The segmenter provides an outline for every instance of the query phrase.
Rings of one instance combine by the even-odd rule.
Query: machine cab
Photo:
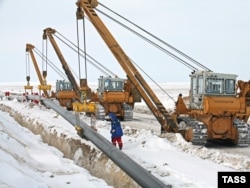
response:
[[[203,107],[203,102],[204,96],[236,96],[236,81],[237,75],[233,74],[228,74],[216,73],[208,71],[199,71],[195,72],[190,75],[191,79],[190,96],[190,108],[193,109],[202,109]]]
[[[111,91],[114,92],[122,92],[124,87],[124,84],[125,80],[121,78],[116,78],[118,77],[113,78],[109,76],[110,77],[106,77],[100,76],[100,78],[98,80],[98,91],[101,92]]]
[[[73,90],[73,87],[71,83],[67,81],[61,80],[57,80],[56,85],[56,92],[61,91],[69,91]]]

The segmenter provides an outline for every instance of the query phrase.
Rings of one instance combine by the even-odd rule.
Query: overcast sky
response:
[[[250,48],[250,1],[246,0],[208,0],[210,1],[191,0],[187,1],[183,0],[157,0],[153,1],[145,0],[99,0],[99,2],[116,12],[175,47],[215,72],[230,73],[237,74],[239,79],[250,80],[250,68],[249,70],[250,56],[249,52]],[[42,51],[42,39],[43,29],[50,27],[55,29],[73,42],[77,43],[76,20],[75,14],[76,10],[75,0],[45,0],[41,1],[27,0],[18,1],[14,0],[0,0],[0,22],[1,26],[0,35],[0,61],[1,65],[0,74],[0,82],[26,82],[26,75],[31,76],[31,82],[37,82],[38,79],[31,60],[27,73],[25,49],[26,43],[32,43],[38,50]],[[146,42],[138,37],[125,30],[102,15],[98,14],[129,57],[157,82],[189,82],[189,75],[192,70],[182,64]],[[121,77],[126,77],[123,71],[90,22],[86,20],[85,25],[86,49],[89,54],[117,75]],[[85,63],[83,58],[80,62],[80,71],[77,55],[68,48],[59,43],[59,45],[67,62],[75,71],[78,77],[87,78],[89,82],[96,82],[99,76],[104,74],[94,67],[87,62],[87,74],[85,74]],[[58,67],[62,70],[60,63],[53,49],[49,43],[48,52],[48,58]],[[54,70],[49,67],[47,69],[48,74],[47,81],[54,82],[61,78]],[[82,22],[79,22],[79,36],[83,38]],[[42,68],[42,60],[37,56],[37,60],[41,70],[46,68]],[[84,42],[81,38],[80,46],[83,50]],[[97,8],[103,10],[102,5]],[[131,27],[126,22],[121,21]]]

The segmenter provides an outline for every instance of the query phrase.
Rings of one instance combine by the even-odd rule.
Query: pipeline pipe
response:
[[[79,126],[82,128],[83,132],[82,132],[84,137],[90,141],[98,148],[104,153],[117,165],[128,175],[136,182],[141,186],[144,188],[161,188],[172,187],[171,185],[167,185],[154,176],[120,150],[112,145],[108,140],[94,130],[85,122],[81,120],[80,119]],[[54,110],[58,113],[65,119],[74,126],[76,125],[76,120],[73,114],[68,111],[60,106],[49,99],[43,97],[35,96],[30,96],[29,94],[28,98],[31,99],[35,100],[39,100],[46,106]]]

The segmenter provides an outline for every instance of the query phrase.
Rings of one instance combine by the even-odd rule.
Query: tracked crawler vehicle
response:
[[[126,54],[94,10],[98,5],[97,0],[78,0],[76,4],[77,6],[77,17],[80,18],[87,16],[90,21],[94,26],[125,72],[129,80],[139,93],[153,114],[160,124],[162,132],[168,132],[181,133],[186,140],[195,144],[204,145],[208,139],[230,140],[239,145],[246,146],[249,144],[250,136],[250,129],[247,123],[250,113],[250,82],[236,81],[236,75],[215,73],[209,70],[205,71],[196,71],[191,74],[191,84],[189,100],[187,105],[180,94],[176,103],[176,111],[173,113],[169,113],[148,84],[144,79]]]
[[[216,139],[223,140],[229,140],[241,146],[246,146],[249,144],[250,136],[249,138],[250,128],[247,123],[250,113],[250,82],[236,81],[237,75],[217,73],[205,71],[198,71],[190,75],[191,78],[190,93],[189,99],[185,101],[180,93],[176,106],[176,111],[178,118],[179,125],[193,128],[194,135],[191,141],[201,144],[205,144],[207,139],[212,140]]]

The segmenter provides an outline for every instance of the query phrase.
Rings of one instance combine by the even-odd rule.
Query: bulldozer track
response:
[[[98,104],[95,114],[96,118],[99,120],[104,120],[105,118],[105,109],[102,105]]]
[[[235,119],[234,122],[234,126],[237,128],[238,132],[238,141],[237,145],[243,147],[248,147],[248,146],[250,143],[250,126],[246,123],[238,119]]]
[[[180,122],[182,121],[184,122],[186,126],[185,128],[191,128],[193,129],[193,133],[192,144],[197,145],[203,146],[206,145],[207,141],[207,129],[203,122],[198,121],[189,117],[178,117],[178,121]]]
[[[206,145],[207,141],[207,130],[206,125],[202,122],[196,120],[189,117],[178,117],[178,121],[180,122],[184,122],[186,126],[181,128],[191,128],[193,129],[193,133],[192,144],[197,145],[203,146]],[[239,119],[235,119],[234,122],[234,126],[237,128],[238,132],[238,137],[237,146],[242,147],[248,147],[250,143],[250,125],[244,122]]]

